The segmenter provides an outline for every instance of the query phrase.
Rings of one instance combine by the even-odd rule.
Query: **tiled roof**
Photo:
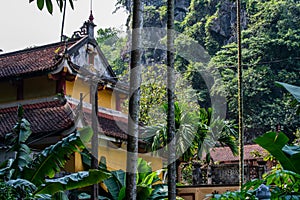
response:
[[[57,134],[74,126],[75,124],[75,119],[73,110],[74,106],[65,101],[66,102],[55,100],[51,101],[31,104],[27,104],[23,105],[24,113],[24,118],[30,122],[33,137],[40,137],[45,136],[52,133]],[[120,117],[114,117],[104,113],[99,113],[98,119],[99,123],[98,130],[107,136],[122,140],[126,140],[127,138],[126,132],[127,126],[127,121]],[[4,138],[5,134],[10,133],[13,127],[17,121],[17,106],[13,106],[15,107],[0,108],[0,138]],[[90,111],[86,110],[85,112],[85,118],[89,125],[91,121]]]
[[[33,137],[43,136],[47,134],[53,133],[54,134],[63,131],[72,127],[74,123],[72,115],[72,111],[68,105],[64,102],[58,100],[54,100],[56,101],[44,102],[40,103],[30,104],[23,105],[24,113],[23,117],[29,121],[32,132]],[[6,134],[11,132],[13,127],[17,121],[17,106],[6,108],[0,109],[0,137],[3,138]]]
[[[234,156],[231,151],[229,147],[217,147],[215,148],[214,148],[210,151],[211,157],[214,161],[224,162],[233,161],[237,161],[239,160],[239,156]],[[244,159],[247,160],[255,159],[250,153],[251,151],[256,150],[260,152],[260,153],[264,152],[264,149],[258,145],[256,144],[252,144],[254,145],[244,145]]]
[[[48,72],[55,69],[58,61],[57,56],[58,55],[65,50],[65,46],[66,46],[65,42],[58,42],[60,43],[55,43],[47,45],[36,47],[30,48],[23,50],[0,55],[0,79],[22,76],[23,77],[30,74]],[[77,40],[73,40],[67,43],[67,47],[73,45]]]
[[[107,136],[122,140],[127,140],[127,133],[126,135],[127,129],[127,119],[126,119],[122,117],[113,116],[99,111],[98,116],[98,131],[103,134]],[[91,110],[86,108],[83,108],[83,118],[84,122],[88,125],[91,125],[92,120],[91,119]],[[70,104],[73,109],[75,110],[76,105]]]

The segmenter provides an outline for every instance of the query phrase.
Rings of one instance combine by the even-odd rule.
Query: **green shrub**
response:
[[[2,182],[0,182],[0,199],[13,200],[15,199],[14,192],[15,194],[14,188],[11,188],[13,187],[7,185],[6,183]]]

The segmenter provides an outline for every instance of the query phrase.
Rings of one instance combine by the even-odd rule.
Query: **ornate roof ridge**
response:
[[[83,38],[70,38],[70,40],[68,41],[63,41],[50,43],[42,45],[36,46],[31,47],[19,50],[14,51],[1,54],[0,53],[0,58],[4,57],[13,56],[17,55],[18,54],[26,53],[34,51],[39,51],[37,50],[43,49],[50,48],[54,46],[59,46],[63,45],[67,42],[68,43],[74,43]]]

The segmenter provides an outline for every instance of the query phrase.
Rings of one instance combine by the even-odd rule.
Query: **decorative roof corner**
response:
[[[93,21],[94,19],[93,14],[91,9],[89,18],[88,20],[84,22],[83,26],[81,27],[79,31],[75,31],[73,34],[72,38],[76,38],[80,37],[87,36],[91,39],[94,39],[94,29],[96,26]]]

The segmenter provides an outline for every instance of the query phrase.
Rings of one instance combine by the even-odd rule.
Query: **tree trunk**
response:
[[[140,91],[141,77],[141,40],[141,34],[143,23],[143,4],[141,0],[133,0],[133,7],[132,38],[132,49],[131,53],[130,74],[130,85],[129,98],[128,129],[127,152],[127,161],[126,184],[126,200],[134,200],[137,198],[136,181],[137,164],[138,152],[138,132],[139,110]]]
[[[168,149],[168,200],[176,200],[176,161],[175,163],[176,157],[176,150],[175,127],[175,118],[174,111],[175,113],[174,104],[175,98],[174,92],[175,88],[174,67],[174,38],[173,34],[174,28],[174,0],[168,0],[167,5],[167,64],[168,68],[167,75],[167,88],[168,102],[167,125],[167,134],[169,148]]]
[[[237,0],[237,34],[238,54],[238,104],[238,122],[239,142],[239,184],[240,190],[242,186],[244,181],[244,139],[243,120],[243,90],[242,81],[243,83],[242,74],[242,59],[241,38],[241,18],[240,20],[241,12],[241,1]]]
[[[92,169],[97,169],[98,167],[98,123],[98,83],[93,81],[92,81],[90,89],[90,95],[92,107],[92,124],[93,134],[91,143],[92,147],[92,151],[91,166]],[[93,190],[92,197],[93,200],[97,200],[98,198],[98,194],[99,186],[100,185],[96,184],[92,186]]]

